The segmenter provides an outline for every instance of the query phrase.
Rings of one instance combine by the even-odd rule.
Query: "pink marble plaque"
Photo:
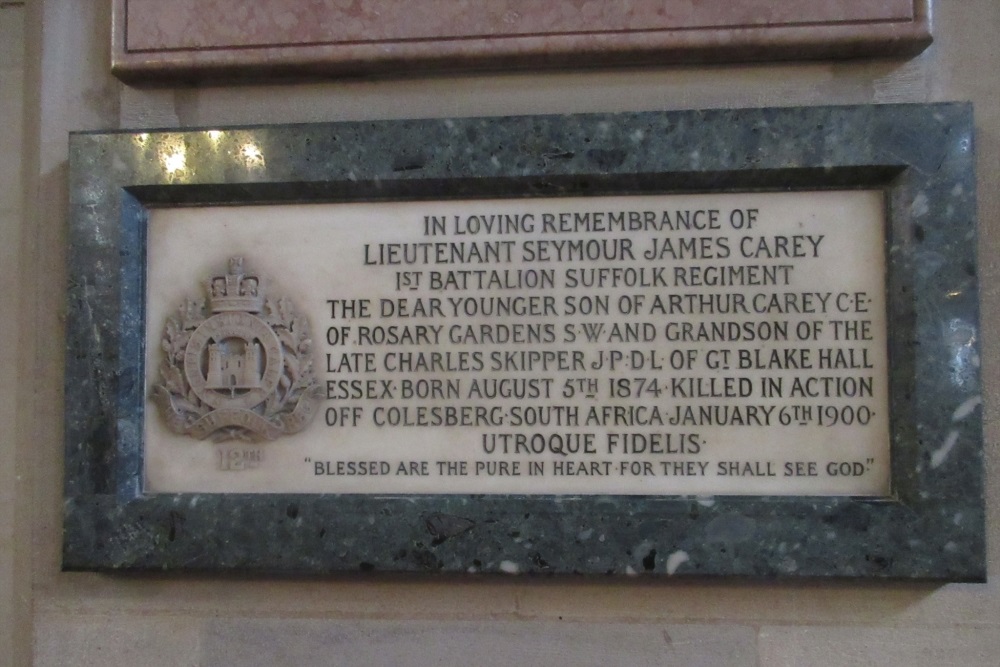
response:
[[[630,0],[554,0],[543,3],[533,0],[217,0],[114,0],[113,69],[123,80],[223,76],[256,77],[283,74],[389,74],[419,71],[777,59],[915,54],[930,42],[929,0]]]

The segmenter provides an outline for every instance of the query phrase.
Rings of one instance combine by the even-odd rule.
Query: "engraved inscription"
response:
[[[381,203],[154,211],[150,222],[150,321],[182,296],[173,291],[176,269],[194,272],[213,261],[210,248],[224,247],[265,261],[300,298],[305,317],[318,325],[315,377],[297,390],[311,398],[317,424],[306,432],[283,431],[282,446],[268,447],[266,462],[240,453],[212,461],[208,451],[147,419],[147,487],[152,491],[408,493],[887,495],[890,487],[888,379],[883,202],[879,191],[599,197],[522,200]],[[162,342],[167,355],[154,394],[186,422],[180,433],[214,437],[254,433],[281,397],[294,393],[289,368],[309,362],[312,341],[295,338],[297,327],[255,293],[261,283],[237,289],[240,305],[213,310],[213,294],[231,297],[233,271],[210,282],[206,304],[190,301],[168,321]],[[295,423],[295,410],[286,406],[282,424]]]

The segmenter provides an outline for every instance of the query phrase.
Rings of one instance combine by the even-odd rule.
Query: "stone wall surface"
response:
[[[544,664],[559,665],[994,665],[1000,650],[1000,530],[997,439],[1000,434],[1000,187],[1000,51],[996,46],[1000,6],[995,0],[938,0],[935,13],[935,44],[914,60],[669,68],[231,86],[128,87],[109,75],[110,2],[31,0],[0,3],[0,297],[6,317],[0,318],[0,425],[0,665],[358,665]],[[62,390],[65,265],[67,131],[76,130],[396,118],[695,108],[938,101],[967,99],[975,103],[980,232],[980,268],[990,584],[935,586],[915,583],[817,582],[778,583],[723,581],[677,583],[594,579],[445,578],[291,579],[162,575],[124,576],[60,572],[62,492]]]

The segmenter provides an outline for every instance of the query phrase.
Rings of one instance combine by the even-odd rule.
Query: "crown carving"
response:
[[[208,306],[212,313],[235,311],[256,313],[262,311],[264,304],[264,293],[262,281],[258,275],[244,273],[243,257],[230,257],[227,275],[221,276],[215,276],[208,281]]]

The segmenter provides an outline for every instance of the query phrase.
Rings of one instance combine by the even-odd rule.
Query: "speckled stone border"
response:
[[[774,577],[857,577],[984,581],[985,547],[972,107],[964,103],[392,121],[235,128],[266,155],[266,166],[248,171],[238,155],[212,149],[208,130],[71,134],[71,194],[66,376],[64,569],[208,571],[315,575],[372,571]],[[261,203],[843,188],[882,188],[887,193],[893,492],[890,500],[814,497],[692,497],[245,495],[143,495],[141,487],[142,426],[144,417],[144,304],[145,220],[148,207]],[[157,157],[162,148],[184,145],[187,168],[183,179],[169,177]]]

